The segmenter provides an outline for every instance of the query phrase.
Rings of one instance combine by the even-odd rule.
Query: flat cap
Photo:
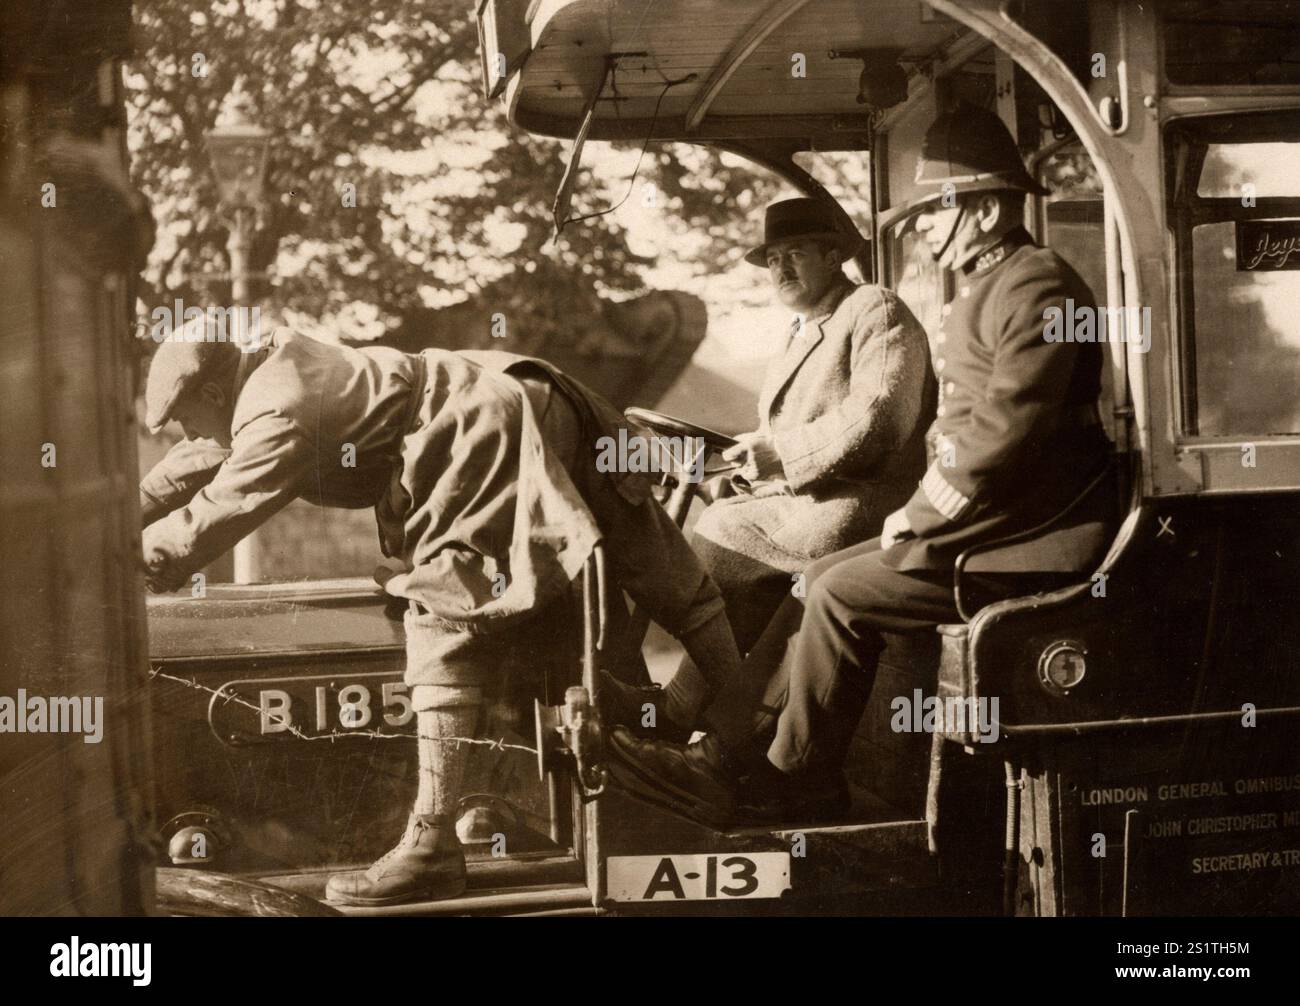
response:
[[[178,401],[206,380],[219,377],[239,354],[238,348],[229,342],[168,340],[160,344],[151,361],[145,390],[146,426],[155,433],[162,429],[170,419]]]

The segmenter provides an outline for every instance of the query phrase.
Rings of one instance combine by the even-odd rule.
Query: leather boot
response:
[[[463,852],[457,840],[451,816],[411,814],[404,834],[395,847],[381,857],[367,870],[336,874],[330,877],[326,890],[326,899],[334,903],[358,906],[383,906],[413,901],[438,900],[459,896],[466,888],[466,866]]]
[[[637,738],[623,727],[615,727],[608,736],[609,766],[617,783],[638,796],[714,828],[724,828],[733,822],[740,788],[740,769],[728,758],[714,735],[706,735],[702,740],[688,745]]]
[[[639,737],[685,743],[689,741],[693,733],[692,728],[675,723],[664,712],[665,692],[660,685],[638,686],[625,684],[607,672],[602,670],[600,686],[600,712],[607,725],[622,725]],[[654,727],[648,727],[643,724],[646,704],[654,707]]]

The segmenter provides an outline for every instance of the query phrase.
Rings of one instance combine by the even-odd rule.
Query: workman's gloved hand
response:
[[[168,593],[178,590],[187,583],[188,575],[187,571],[160,553],[145,557],[145,585],[150,592],[156,594]]]
[[[372,575],[375,581],[379,586],[384,587],[393,577],[410,571],[412,567],[403,560],[392,558],[384,558],[375,568]]]

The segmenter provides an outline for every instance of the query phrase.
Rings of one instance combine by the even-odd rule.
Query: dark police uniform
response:
[[[1072,502],[1105,464],[1111,452],[1097,413],[1102,357],[1100,344],[1048,341],[1044,333],[1050,311],[1072,301],[1076,312],[1094,306],[1092,294],[1077,273],[1053,251],[1035,245],[1027,232],[1019,228],[975,260],[969,272],[959,276],[956,299],[944,307],[933,360],[941,394],[934,429],[935,454],[922,481],[904,510],[916,538],[890,550],[885,562],[894,570],[949,569],[960,552],[975,544],[1036,526],[1054,516]],[[1053,540],[1062,546],[1052,570],[1066,572],[1084,568],[1096,553],[1099,528],[1088,520],[1075,533]]]

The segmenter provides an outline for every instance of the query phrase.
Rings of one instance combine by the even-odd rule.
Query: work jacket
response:
[[[603,534],[562,461],[542,438],[527,396],[511,372],[544,373],[571,400],[582,420],[585,447],[577,480],[586,482],[595,437],[616,434],[623,418],[609,405],[544,363],[506,353],[428,350],[412,355],[386,348],[352,348],[322,343],[286,328],[277,328],[266,346],[240,361],[229,451],[210,442],[182,441],[141,481],[145,555],[153,581],[174,588],[298,496],[322,506],[375,507],[383,553],[403,559],[409,570],[386,581],[387,592],[416,601],[449,628],[473,631],[522,619],[566,590]],[[671,631],[681,627],[701,584],[702,570],[684,568],[680,585],[663,576],[650,612]],[[644,475],[611,472],[605,477],[617,496],[635,507],[650,499],[651,481]]]

